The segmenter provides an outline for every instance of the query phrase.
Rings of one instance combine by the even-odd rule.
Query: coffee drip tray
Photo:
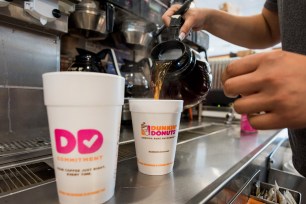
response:
[[[49,138],[40,137],[36,137],[38,138],[12,140],[10,141],[0,141],[0,164],[6,164],[4,163],[14,162],[26,159],[32,158],[43,155],[50,155],[51,153],[51,143]]]
[[[55,181],[55,174],[53,168],[44,162],[36,162],[38,163],[33,163],[22,165],[15,166],[13,167],[0,169],[0,198],[12,193],[19,192],[26,189]]]

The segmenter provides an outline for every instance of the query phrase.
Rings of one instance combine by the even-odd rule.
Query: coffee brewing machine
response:
[[[125,103],[123,107],[122,120],[130,122],[131,118],[128,101],[129,98],[152,97],[152,91],[150,86],[152,62],[150,55],[152,48],[157,44],[172,38],[172,34],[166,29],[160,29],[163,25],[161,17],[171,3],[177,2],[150,0],[152,1],[120,0],[99,1],[89,0],[84,0],[75,5],[75,9],[71,14],[69,20],[69,32],[62,37],[61,56],[62,62],[67,61],[67,67],[61,67],[61,70],[67,70],[75,61],[79,48],[84,49],[90,52],[98,53],[105,48],[114,50],[122,76],[126,78]],[[197,32],[193,32],[183,41],[201,56],[206,55],[209,40],[207,32],[202,31]],[[107,58],[101,62],[106,69],[115,70],[110,59]]]

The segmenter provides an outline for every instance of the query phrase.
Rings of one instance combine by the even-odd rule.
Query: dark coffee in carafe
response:
[[[184,107],[189,108],[203,101],[211,87],[212,77],[210,67],[207,61],[198,57],[194,51],[183,43],[177,40],[172,40],[159,44],[152,49],[151,56],[154,62],[153,65],[151,79],[151,86],[153,89],[155,99],[179,99],[184,100]]]

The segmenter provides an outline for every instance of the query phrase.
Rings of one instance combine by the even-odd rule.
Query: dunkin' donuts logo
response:
[[[163,126],[153,125],[149,125],[144,122],[141,125],[141,135],[144,136],[166,136],[175,135],[176,131],[176,125],[167,125]]]
[[[55,136],[55,143],[57,152],[63,154],[67,154],[71,152],[75,149],[77,148],[78,152],[81,154],[88,154],[93,153],[97,151],[102,147],[103,141],[103,135],[98,130],[92,129],[83,129],[78,131],[76,136],[68,130],[60,129],[56,129],[54,130]]]

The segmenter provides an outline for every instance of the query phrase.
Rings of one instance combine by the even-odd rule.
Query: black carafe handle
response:
[[[110,56],[115,69],[115,71],[118,76],[122,76],[120,71],[116,56],[116,55],[113,49],[108,49],[108,48],[101,51],[97,54],[99,58],[100,59],[104,59],[108,53]]]
[[[184,4],[172,15],[184,15],[187,10],[189,9],[190,5],[193,0],[188,0],[184,2]],[[155,32],[154,37],[157,37],[158,36],[165,30],[166,26],[164,24]]]

